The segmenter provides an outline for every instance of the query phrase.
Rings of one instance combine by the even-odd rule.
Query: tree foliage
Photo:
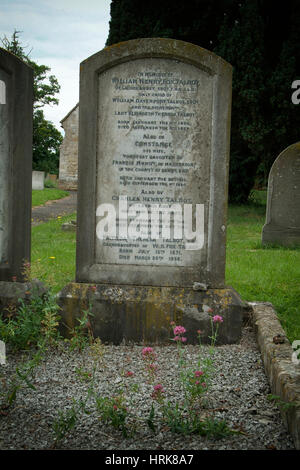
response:
[[[38,64],[30,58],[30,52],[26,53],[25,48],[20,41],[19,36],[19,31],[15,30],[10,39],[5,36],[0,39],[4,48],[18,57],[33,68],[34,82],[34,101],[33,105],[34,109],[33,118],[33,169],[43,171],[54,173],[58,173],[59,159],[59,148],[62,141],[62,135],[51,122],[46,120],[43,112],[41,108],[47,104],[58,105],[58,100],[56,96],[59,92],[60,88],[57,78],[49,73],[51,69],[47,66]]]
[[[145,37],[167,37],[191,42],[214,52],[233,65],[233,82],[230,173],[229,190],[230,200],[245,203],[257,177],[264,184],[273,161],[284,148],[299,140],[300,116],[299,110],[291,101],[291,85],[293,81],[300,78],[300,2],[296,0],[287,0],[283,2],[275,2],[271,0],[191,0],[184,2],[175,0],[111,0],[111,19],[107,45],[131,39]]]
[[[53,75],[48,75],[51,69],[45,65],[39,65],[30,58],[30,52],[26,54],[25,47],[20,43],[19,36],[19,31],[15,30],[12,35],[11,40],[5,36],[1,39],[2,44],[5,49],[17,56],[33,68],[34,74],[34,109],[39,108],[47,104],[58,104],[58,99],[54,96],[59,93],[60,87],[57,78]]]
[[[56,174],[59,166],[59,149],[63,138],[61,134],[50,121],[45,119],[42,110],[39,109],[34,112],[33,123],[33,170],[45,171],[47,173]]]

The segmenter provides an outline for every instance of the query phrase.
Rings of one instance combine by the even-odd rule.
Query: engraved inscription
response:
[[[123,239],[117,234],[116,239],[96,240],[96,263],[168,265],[175,266],[195,266],[206,255],[207,241],[205,236],[203,249],[197,252],[197,261],[195,254],[187,251],[183,240],[161,237],[157,240],[151,238],[150,221],[151,206],[156,205],[179,205],[190,204],[194,207],[198,204],[204,204],[204,226],[207,226],[209,203],[211,129],[212,123],[212,77],[192,65],[184,64],[184,67],[175,60],[149,59],[140,59],[116,66],[99,75],[97,173],[97,190],[96,205],[106,203],[114,205],[118,216],[120,196],[126,196],[128,204],[128,224],[134,221],[134,216],[130,217],[130,206],[139,204],[148,209],[138,216],[141,236],[137,240]],[[163,227],[161,218],[158,222],[158,229]],[[170,221],[174,221],[173,213]]]

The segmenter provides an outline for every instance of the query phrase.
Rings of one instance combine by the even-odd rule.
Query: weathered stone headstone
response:
[[[224,314],[223,342],[233,342],[239,337],[241,322],[241,302],[233,289],[225,289],[225,253],[231,98],[231,66],[219,57],[197,46],[179,41],[155,38],[129,41],[106,48],[83,62],[80,67],[79,182],[77,224],[77,259],[76,282],[68,286],[61,293],[62,304],[65,304],[65,318],[72,318],[68,310],[71,304],[75,315],[74,305],[86,297],[88,283],[96,283],[94,330],[101,338],[120,342],[123,338],[156,340],[169,338],[168,324],[171,318],[189,324],[190,338],[200,326],[210,332],[209,306]]]
[[[262,235],[262,244],[269,244],[273,243],[286,246],[296,244],[300,244],[300,141],[284,149],[277,158],[273,164],[269,174],[266,218],[266,222],[263,228]]]
[[[35,171],[32,171],[32,189],[35,190],[43,190],[44,188],[45,176],[45,172],[41,171]]]
[[[78,176],[78,138],[79,116],[79,103],[61,120],[61,124],[65,132],[64,138],[60,148],[59,173],[59,187],[62,189],[73,190],[77,190]]]
[[[33,70],[14,55],[0,48],[0,281],[23,280],[22,267],[25,260],[30,261],[31,209],[32,159],[32,123],[33,101]]]

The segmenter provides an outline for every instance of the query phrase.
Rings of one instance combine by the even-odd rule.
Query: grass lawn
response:
[[[236,289],[244,300],[251,301],[267,301],[272,303],[278,314],[281,322],[290,340],[300,339],[300,248],[286,248],[277,246],[261,247],[261,235],[262,227],[265,221],[265,205],[237,206],[230,206],[227,233],[227,248],[226,283]]]
[[[33,190],[32,193],[32,207],[43,205],[48,201],[51,200],[56,200],[68,196],[69,192],[61,190],[52,188],[46,188],[43,190]]]
[[[66,232],[61,230],[62,223],[76,219],[76,214],[73,214],[49,221],[49,222],[32,227],[32,246],[31,253],[32,275],[42,281],[47,285],[52,287],[53,292],[57,292],[66,284],[75,279],[75,264],[76,242],[76,236],[75,232]]]
[[[284,328],[290,340],[300,339],[300,248],[289,249],[275,246],[266,248],[261,246],[261,232],[265,219],[265,206],[266,192],[255,192],[251,204],[242,206],[229,206],[227,246],[226,283],[236,289],[244,300],[251,301],[267,301],[273,304],[278,314]],[[33,275],[52,287],[56,293],[67,283],[75,279],[75,265],[76,237],[74,232],[63,232],[60,227],[62,223],[75,218],[75,214],[32,227],[32,265]]]

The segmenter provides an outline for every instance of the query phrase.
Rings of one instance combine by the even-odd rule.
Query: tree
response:
[[[42,110],[39,109],[34,112],[33,123],[33,170],[45,171],[47,173],[56,174],[59,166],[59,149],[63,139],[61,134],[50,121],[45,119]]]
[[[270,0],[193,0],[186,2],[176,0],[112,0],[110,28],[106,45],[130,39],[145,37],[168,37],[193,43],[216,53],[233,65],[233,86],[229,194],[231,201],[246,202],[257,177],[265,184],[269,170],[275,158],[287,146],[299,140],[300,117],[299,108],[291,103],[291,83],[300,77],[300,4],[298,0],[287,0],[283,3]]]
[[[300,10],[298,1],[287,0],[284,5],[265,0],[254,0],[240,3],[236,17],[224,19],[214,51],[232,64],[234,69],[233,81],[231,159],[229,192],[231,201],[246,202],[256,179],[262,185],[266,185],[270,168],[275,159],[282,150],[299,139],[300,114],[298,108],[291,101],[291,84],[300,74],[300,56],[298,48],[300,37]]]
[[[224,17],[224,12],[231,16],[237,8],[238,0],[190,0],[187,2],[176,0],[153,0],[150,2],[146,0],[112,0],[111,5],[111,16],[109,33],[107,41],[107,45],[131,39],[150,37],[166,37],[178,39],[197,44],[201,41],[201,46],[211,50],[218,34],[219,29]]]
[[[15,30],[10,40],[5,35],[1,40],[2,44],[5,49],[17,56],[34,69],[34,86],[33,139],[33,169],[47,172],[58,173],[59,161],[59,147],[62,141],[62,135],[51,122],[46,120],[41,109],[44,105],[49,104],[57,105],[59,101],[55,96],[59,93],[60,87],[57,78],[53,75],[49,75],[50,67],[43,65],[39,65],[30,58],[30,52],[26,53],[25,48],[21,43],[19,39],[19,31]]]
[[[47,104],[53,104],[57,105],[59,101],[55,96],[59,92],[60,88],[57,78],[53,75],[48,75],[51,69],[45,65],[39,65],[30,58],[31,51],[27,54],[25,51],[25,47],[21,45],[19,38],[20,31],[14,30],[11,39],[8,39],[5,35],[1,40],[3,47],[8,51],[16,55],[34,69],[34,109],[39,108]]]
[[[264,61],[264,27],[262,19],[259,14],[256,0],[241,5],[239,13],[234,21],[225,15],[222,27],[218,36],[218,45],[213,50],[233,65],[232,114],[231,157],[229,191],[231,200],[237,202],[246,202],[250,192],[253,187],[258,166],[264,153],[264,138],[271,131],[269,122],[264,119],[265,97],[267,90],[267,84],[265,80]]]

